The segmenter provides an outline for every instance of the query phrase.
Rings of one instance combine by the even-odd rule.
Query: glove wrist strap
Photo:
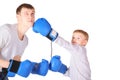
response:
[[[52,29],[48,35],[46,36],[49,40],[53,41],[57,38],[58,34],[56,31]]]
[[[16,73],[17,73],[18,70],[21,62],[13,60],[10,60],[10,65],[9,63],[8,71],[10,71]]]

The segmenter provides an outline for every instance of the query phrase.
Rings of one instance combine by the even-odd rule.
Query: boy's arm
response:
[[[40,33],[42,35],[46,37],[53,42],[56,40],[56,43],[57,43],[63,47],[67,49],[70,50],[71,47],[71,44],[68,41],[64,40],[63,38],[59,37],[59,35],[58,32],[55,31],[51,26],[50,23],[45,18],[40,18],[38,19],[34,22],[34,25],[33,25],[33,30],[35,33]],[[57,39],[57,40],[56,39]]]
[[[71,49],[72,51],[72,46],[70,42],[66,41],[65,39],[58,35],[57,40],[56,38],[55,43],[62,47],[64,47],[66,49],[70,51]]]

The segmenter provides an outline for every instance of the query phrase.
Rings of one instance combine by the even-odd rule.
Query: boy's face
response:
[[[33,26],[33,25],[35,18],[35,10],[34,9],[22,8],[21,12],[17,14],[17,16],[18,24],[19,24],[29,27]]]
[[[72,36],[71,44],[72,43],[73,44],[77,44],[83,46],[85,46],[87,44],[87,40],[86,40],[84,35],[83,34],[78,32],[74,32]]]

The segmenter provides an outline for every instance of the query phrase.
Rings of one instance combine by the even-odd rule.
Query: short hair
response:
[[[78,32],[78,33],[82,33],[85,37],[85,38],[88,42],[89,37],[88,33],[86,31],[79,29],[77,29],[73,31],[73,33]]]
[[[22,8],[34,9],[34,8],[31,4],[25,3],[21,4],[21,5],[17,7],[16,12],[16,14],[19,14],[19,11],[20,13]]]

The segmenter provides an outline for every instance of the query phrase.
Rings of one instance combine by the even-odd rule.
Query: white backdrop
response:
[[[119,0],[30,0],[4,0],[0,2],[0,25],[7,23],[15,23],[16,21],[15,11],[17,6],[24,2],[31,3],[36,9],[36,19],[40,17],[45,17],[51,24],[54,29],[64,38],[70,42],[73,30],[77,29],[81,29],[85,30],[89,33],[90,37],[87,47],[88,53],[88,58],[89,60],[92,73],[92,80],[120,80],[119,73],[120,75],[120,51],[119,47],[120,43],[120,35],[119,37],[120,32],[118,28],[119,28],[120,24],[120,4]],[[24,53],[22,60],[28,59],[32,61],[39,62],[40,62],[42,58],[49,60],[50,60],[51,48],[50,41],[44,37],[38,34],[33,33],[31,29],[27,32],[27,33],[29,40],[29,44]],[[25,80],[36,80],[34,79],[43,80],[70,80],[69,78],[64,76],[61,74],[49,71],[47,75],[43,77],[43,76],[29,74],[31,75],[27,78],[24,78],[17,75],[13,78],[10,78],[10,80],[14,80],[18,79]],[[68,66],[69,66],[70,54],[64,49],[53,43],[53,55],[60,55],[63,62],[64,63]]]

